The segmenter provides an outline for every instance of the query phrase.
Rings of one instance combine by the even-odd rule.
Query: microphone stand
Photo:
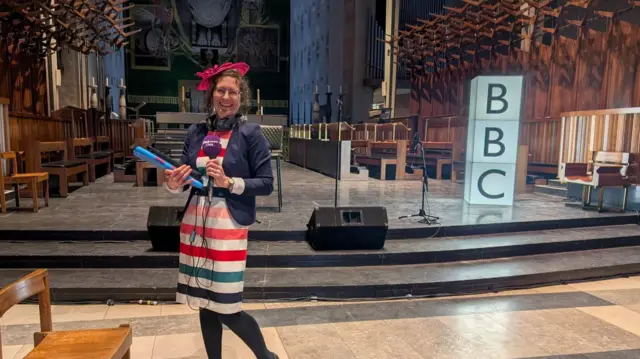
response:
[[[338,192],[339,178],[341,167],[341,151],[342,147],[341,145],[342,141],[338,141],[337,149],[336,170],[335,184],[334,193],[334,207],[338,207]],[[340,117],[342,112],[342,107],[343,103],[341,99],[342,95],[341,94],[337,100],[338,104],[338,117]],[[342,119],[338,118],[338,132],[341,131],[341,120]]]
[[[422,182],[421,207],[418,212],[419,213],[399,217],[399,219],[418,217],[423,218],[418,222],[429,225],[437,224],[440,218],[426,213],[425,208],[426,195],[428,183],[427,175],[426,162],[425,158],[423,145],[421,141],[418,141],[418,145],[414,147],[416,150],[419,145],[422,156],[421,155],[423,167],[422,165],[423,173]]]

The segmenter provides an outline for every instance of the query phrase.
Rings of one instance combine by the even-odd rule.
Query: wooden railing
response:
[[[442,116],[422,118],[419,120],[418,127],[418,132],[422,141],[427,142],[446,142],[465,141],[467,132],[467,118],[465,117],[448,115],[446,116]]]
[[[638,108],[631,108],[584,111],[562,113],[561,136],[559,163],[587,163],[593,151],[640,153],[640,107]]]
[[[371,123],[364,123],[358,124],[353,125],[354,129],[354,133],[353,140],[375,141],[376,135],[377,124]]]
[[[334,123],[336,122],[327,124],[322,123],[314,124],[295,124],[290,127],[290,138],[312,139],[312,133],[316,135],[318,139],[335,141],[352,140],[355,128],[345,122]]]
[[[355,132],[355,128],[345,122],[336,122],[330,123],[325,125],[325,128],[329,135],[329,139],[332,141],[352,140],[354,132]]]
[[[376,134],[376,141],[381,142],[390,141],[407,140],[411,140],[410,136],[411,129],[407,127],[404,123],[397,122],[395,123],[389,123],[381,124],[377,125]]]
[[[384,142],[402,140],[411,140],[411,129],[403,122],[393,122],[391,123],[378,124],[370,123],[365,123],[353,125],[353,135],[352,140],[360,140]]]

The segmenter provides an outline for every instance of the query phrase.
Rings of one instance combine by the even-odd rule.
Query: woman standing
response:
[[[197,74],[202,80],[196,89],[207,92],[208,107],[215,113],[203,123],[193,125],[189,128],[181,159],[182,166],[172,171],[166,171],[166,186],[171,192],[180,193],[190,188],[187,178],[193,168],[203,173],[203,184],[207,189],[209,178],[213,179],[211,196],[192,187],[191,199],[182,221],[180,232],[180,258],[177,301],[199,308],[202,333],[208,357],[212,359],[221,359],[222,337],[222,323],[228,327],[246,343],[258,359],[278,359],[277,355],[268,350],[256,320],[241,309],[247,251],[248,226],[256,221],[256,203],[255,196],[272,194],[273,188],[273,176],[269,146],[258,125],[246,123],[246,119],[238,113],[241,104],[250,102],[250,90],[244,77],[250,68],[244,63],[226,63]],[[221,151],[217,158],[209,159],[201,149],[205,136],[216,136],[220,138]]]

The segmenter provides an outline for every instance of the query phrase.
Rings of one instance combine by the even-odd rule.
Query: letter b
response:
[[[498,114],[506,112],[508,108],[508,102],[503,98],[507,95],[507,90],[505,86],[501,84],[488,84],[487,107],[487,114]],[[493,109],[494,102],[500,102],[502,105],[498,108]],[[500,93],[496,95],[494,93],[494,89],[499,89]]]
[[[495,127],[485,127],[484,146],[484,157],[498,157],[505,153],[505,145],[500,141],[504,138],[504,133],[502,129]],[[496,152],[489,152],[489,146],[492,144],[499,146],[500,150]],[[494,140],[490,139],[491,132],[497,133],[497,138],[493,139]]]

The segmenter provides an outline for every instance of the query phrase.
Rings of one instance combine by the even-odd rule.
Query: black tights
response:
[[[267,349],[265,341],[258,324],[253,317],[243,311],[235,314],[219,314],[206,309],[200,309],[200,322],[206,351],[209,359],[221,359],[222,343],[222,324],[226,325],[229,329],[237,335],[252,351],[258,359],[276,359],[275,355]]]

